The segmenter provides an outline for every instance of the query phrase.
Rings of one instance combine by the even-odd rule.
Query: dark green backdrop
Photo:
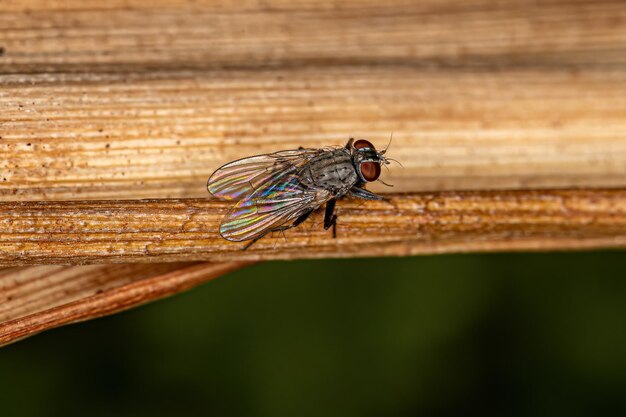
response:
[[[50,331],[0,350],[0,410],[2,416],[162,416],[175,415],[258,416],[361,416],[450,415],[481,411],[487,415],[554,416],[606,415],[626,410],[626,256],[623,252],[587,253],[467,255],[264,263],[226,276],[184,294],[111,317]]]

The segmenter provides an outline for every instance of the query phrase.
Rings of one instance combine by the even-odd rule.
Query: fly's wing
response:
[[[242,241],[257,238],[268,232],[284,225],[290,224],[303,214],[318,207],[330,198],[330,192],[323,190],[317,190],[305,189],[294,175],[292,175],[279,182],[266,183],[264,187],[259,189],[247,198],[240,201],[235,206],[223,220],[220,226],[220,234],[226,239],[232,241]]]
[[[216,170],[209,179],[207,185],[208,190],[212,195],[227,200],[241,200],[268,184],[280,182],[292,175],[312,158],[320,153],[320,149],[301,149],[284,151],[245,158],[234,161],[223,166]]]

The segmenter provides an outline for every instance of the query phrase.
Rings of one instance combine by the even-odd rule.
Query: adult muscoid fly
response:
[[[248,157],[231,162],[217,169],[208,180],[207,187],[211,194],[222,199],[238,201],[221,222],[220,233],[223,238],[236,242],[250,240],[245,249],[270,232],[287,230],[300,224],[313,212],[326,203],[324,229],[333,228],[333,236],[336,235],[336,216],[334,212],[336,199],[348,196],[371,200],[379,200],[383,198],[366,190],[365,185],[369,182],[379,180],[382,165],[390,162],[385,156],[387,149],[378,152],[371,143],[364,139],[350,139],[344,147],[330,147],[318,149],[308,149],[288,150]]]

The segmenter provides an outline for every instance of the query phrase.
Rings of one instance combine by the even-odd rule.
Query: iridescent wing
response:
[[[293,224],[298,218],[308,212],[317,208],[329,199],[330,195],[329,191],[306,189],[293,174],[279,181],[268,182],[248,197],[238,202],[223,220],[220,226],[220,234],[226,239],[232,241],[242,241],[257,238],[273,230]]]
[[[318,149],[303,149],[299,150],[290,150],[244,158],[229,163],[219,168],[212,174],[207,183],[208,190],[212,195],[227,200],[239,200],[245,198],[269,183],[277,183],[292,175],[312,158],[324,150]]]

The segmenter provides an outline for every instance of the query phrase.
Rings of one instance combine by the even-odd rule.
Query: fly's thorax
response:
[[[325,152],[311,159],[308,164],[304,166],[300,174],[300,179],[302,183],[312,188],[319,188],[327,190],[337,196],[344,194],[357,183],[358,177],[349,151],[342,149],[339,149]]]

